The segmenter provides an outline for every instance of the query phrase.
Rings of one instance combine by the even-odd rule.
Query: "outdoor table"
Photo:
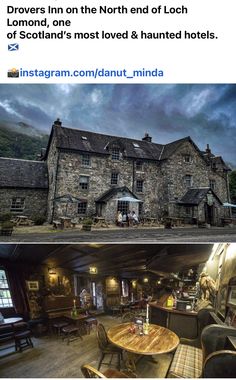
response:
[[[104,227],[102,226],[108,227],[108,225],[105,219],[106,218],[100,217],[95,217],[94,220],[95,226],[98,227]]]
[[[19,215],[17,216],[13,219],[14,223],[18,226],[26,226],[31,225],[33,224],[32,220],[30,220],[27,216]]]
[[[143,224],[148,224],[150,226],[156,225],[157,223],[157,218],[148,217],[144,217],[143,220]]]
[[[120,324],[110,328],[107,333],[108,338],[111,343],[123,349],[127,352],[127,360],[126,364],[127,368],[136,373],[136,366],[135,362],[137,361],[138,355],[150,355],[150,356],[159,354],[168,353],[176,349],[179,343],[179,338],[175,333],[168,329],[164,327],[153,324],[149,324],[149,330],[148,335],[138,335],[130,332],[130,328],[133,324],[129,322],[127,323]]]
[[[61,228],[70,228],[71,226],[71,218],[67,217],[60,217],[60,221],[63,227]]]

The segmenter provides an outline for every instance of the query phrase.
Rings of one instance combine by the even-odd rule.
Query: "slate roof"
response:
[[[110,153],[108,148],[109,144],[115,144],[119,145],[123,148],[125,157],[149,159],[154,160],[158,160],[159,157],[162,150],[163,145],[151,143],[147,141],[133,139],[121,137],[106,135],[92,132],[73,129],[69,128],[59,127],[53,127],[56,138],[56,144],[58,148],[72,150],[76,150],[91,153],[95,153],[108,155]],[[139,145],[135,148],[134,144]]]
[[[117,187],[111,188],[100,196],[100,197],[96,199],[96,202],[105,202],[114,196],[119,192],[126,193],[130,194],[133,198],[138,199],[136,195],[129,190],[128,187],[124,186],[122,187]]]
[[[47,166],[45,162],[38,161],[24,160],[9,158],[0,158],[0,187],[19,188],[33,188],[48,189],[48,177]]]
[[[55,135],[57,148],[69,150],[107,155],[111,153],[109,150],[109,145],[119,145],[123,151],[124,157],[131,158],[159,161],[168,159],[184,142],[190,142],[198,152],[203,159],[209,162],[209,157],[206,156],[206,152],[201,151],[193,141],[190,136],[185,137],[167,144],[159,144],[147,141],[108,135],[75,129],[53,125],[53,126],[45,158],[46,159],[53,133]],[[215,157],[212,153],[210,160],[217,162],[217,166],[223,165],[225,169],[228,169],[221,157]]]
[[[188,190],[178,203],[184,205],[199,205],[200,203],[204,198],[208,192],[211,192],[218,201],[222,204],[221,200],[218,197],[214,192],[213,190],[208,187],[203,187],[205,188],[192,188],[188,189]]]

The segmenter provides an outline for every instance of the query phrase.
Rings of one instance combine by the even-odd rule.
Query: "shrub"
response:
[[[91,218],[87,218],[83,220],[82,224],[85,225],[92,225],[93,222]]]
[[[13,228],[14,224],[13,222],[8,221],[4,221],[1,226],[3,230],[4,229]]]
[[[10,221],[11,217],[12,219],[12,214],[10,213],[4,213],[6,214],[1,214],[0,217],[0,222],[3,222]]]

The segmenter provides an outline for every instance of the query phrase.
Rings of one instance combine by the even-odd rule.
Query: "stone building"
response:
[[[57,119],[52,127],[48,145],[43,160],[32,164],[32,181],[29,170],[26,176],[31,184],[30,191],[42,204],[41,210],[45,212],[45,204],[47,200],[47,218],[49,222],[56,220],[61,216],[69,216],[76,220],[92,215],[103,216],[106,220],[115,222],[118,209],[126,213],[133,210],[139,215],[160,219],[164,217],[183,218],[188,222],[205,221],[213,225],[219,225],[222,218],[228,216],[228,210],[222,206],[224,202],[229,202],[228,174],[229,170],[221,157],[214,156],[208,146],[205,152],[201,152],[189,136],[165,145],[153,143],[151,137],[146,133],[142,140],[105,135],[63,127],[61,122]],[[14,179],[14,174],[10,175],[8,186],[12,182],[11,188],[18,194],[26,188],[18,186]],[[22,211],[25,215],[28,206],[30,214],[36,212],[34,203],[27,205],[26,194],[22,192],[21,198],[25,198],[25,207]],[[1,198],[1,203],[6,199],[3,211],[9,211],[10,198],[16,197],[15,193],[11,193]],[[48,190],[46,190],[46,176],[48,180]],[[39,174],[38,183],[33,184]],[[14,160],[16,164],[24,160]],[[45,187],[39,187],[39,181]],[[4,180],[0,185],[4,187]]]
[[[46,162],[25,160],[6,158],[0,158],[0,214],[11,213],[16,215],[20,214],[28,216],[34,219],[40,217],[44,217],[47,213],[48,179],[47,170],[47,166]]]

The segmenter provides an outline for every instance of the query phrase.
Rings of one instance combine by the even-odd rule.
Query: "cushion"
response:
[[[175,353],[169,370],[168,377],[194,378],[201,377],[202,369],[202,350],[188,345],[180,344],[177,349]]]

